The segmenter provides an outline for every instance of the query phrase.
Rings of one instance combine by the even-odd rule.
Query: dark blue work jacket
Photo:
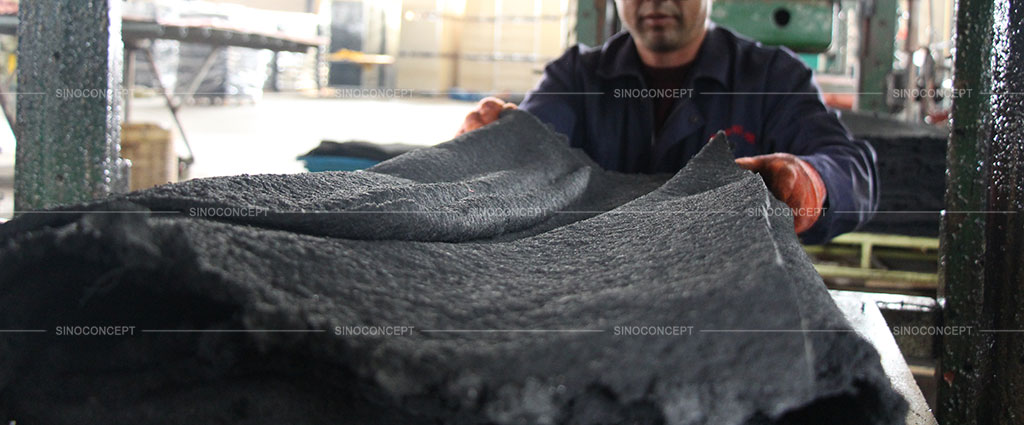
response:
[[[805,243],[822,243],[839,234],[853,230],[873,216],[878,204],[878,185],[874,150],[867,142],[853,139],[836,114],[826,109],[810,69],[788,49],[763,46],[720,26],[711,26],[690,69],[659,137],[654,130],[654,102],[640,90],[646,90],[643,66],[631,36],[624,31],[597,48],[575,46],[545,68],[543,79],[519,106],[568,136],[571,146],[581,148],[605,169],[631,173],[675,173],[719,130],[726,131],[735,148],[736,158],[779,152],[791,153],[810,163],[820,174],[827,188],[826,213],[801,237]]]

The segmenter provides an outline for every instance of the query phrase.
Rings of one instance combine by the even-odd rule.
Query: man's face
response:
[[[635,40],[647,49],[657,52],[669,52],[677,50],[699,38],[705,30],[711,0],[616,0],[619,16],[622,21]]]

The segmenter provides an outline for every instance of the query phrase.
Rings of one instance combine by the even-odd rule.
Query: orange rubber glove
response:
[[[472,131],[491,123],[497,120],[501,112],[505,109],[515,109],[516,105],[494,97],[488,97],[479,101],[475,109],[467,115],[461,127],[457,132],[456,136]]]
[[[776,197],[783,201],[793,210],[795,231],[799,234],[811,228],[823,212],[823,206],[827,195],[825,185],[818,172],[808,163],[791,154],[785,153],[770,154],[736,159],[736,163],[741,167],[755,172],[761,175],[767,186]]]

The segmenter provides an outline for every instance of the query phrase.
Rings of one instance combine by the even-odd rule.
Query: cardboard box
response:
[[[455,62],[453,58],[444,56],[428,57],[400,57],[396,58],[395,69],[396,88],[413,90],[422,95],[443,95],[448,92],[455,82]]]
[[[490,21],[470,20],[465,20],[462,25],[459,49],[460,53],[464,55],[489,55],[493,54],[495,47],[495,42],[496,30],[494,22]]]
[[[457,51],[456,36],[459,22],[455,18],[435,16],[431,17],[422,16],[421,19],[403,20],[401,26],[399,42],[399,52],[406,52],[440,54],[451,54]]]

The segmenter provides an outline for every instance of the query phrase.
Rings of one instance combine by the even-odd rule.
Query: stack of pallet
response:
[[[534,87],[545,63],[559,56],[564,49],[565,19],[566,2],[559,0],[468,0],[464,17],[464,26],[461,39],[461,54],[458,66],[458,87],[469,92],[503,92],[522,93]]]
[[[458,52],[457,48],[459,24],[462,7],[459,1],[445,0],[404,0],[402,8],[399,53],[395,63],[397,88],[415,90],[424,94],[442,94],[454,86],[456,79],[455,63]]]
[[[428,92],[444,92],[451,89],[480,94],[503,93],[524,93],[535,85],[545,64],[559,56],[565,50],[568,27],[568,0],[406,0],[403,5],[403,15],[399,58],[396,64],[398,87]]]

